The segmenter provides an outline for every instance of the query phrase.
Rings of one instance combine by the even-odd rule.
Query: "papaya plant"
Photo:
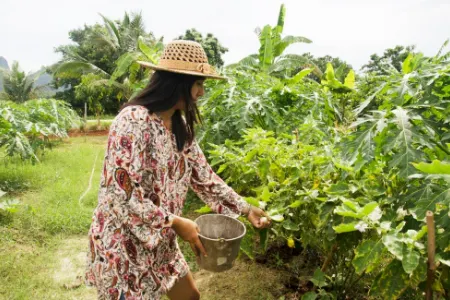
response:
[[[270,126],[244,129],[242,138],[211,147],[210,160],[217,170],[248,202],[265,209],[275,223],[269,234],[259,232],[264,247],[268,238],[283,238],[290,248],[297,244],[314,249],[331,260],[325,272],[330,279],[328,284],[337,297],[348,295],[350,289],[365,280],[371,282],[370,295],[394,300],[404,295],[416,295],[424,291],[427,269],[427,229],[424,218],[427,211],[434,212],[436,228],[436,261],[438,268],[433,289],[442,295],[448,295],[449,289],[448,271],[449,259],[449,209],[450,189],[447,169],[449,164],[448,123],[449,102],[445,85],[449,78],[448,54],[430,58],[417,54],[408,56],[401,72],[395,72],[385,78],[383,85],[373,88],[365,100],[356,94],[353,74],[349,74],[343,84],[335,78],[330,66],[320,87],[310,85],[310,92],[298,97],[305,99],[306,113],[293,124],[297,127],[295,133]],[[346,120],[349,125],[336,128],[329,120],[343,120],[326,113],[327,96],[345,95],[352,102]],[[378,110],[367,111],[374,98],[379,100]],[[287,103],[280,92],[272,94],[281,103]],[[317,96],[321,105],[317,113],[312,95]],[[255,250],[245,244],[244,251],[251,254]],[[272,87],[270,91],[286,89],[287,85],[283,82],[281,88]]]
[[[51,146],[50,137],[52,136],[61,138],[66,137],[69,129],[79,127],[81,120],[74,110],[72,110],[66,102],[53,99],[36,99],[27,101],[23,104],[18,104],[8,101],[0,101],[0,147],[5,147],[6,153],[11,156],[18,155],[24,159],[30,159],[33,161],[39,161],[36,152],[39,149],[45,149]]]
[[[333,115],[333,119],[342,124],[347,125],[353,118],[353,111],[360,100],[355,89],[355,74],[353,70],[350,70],[348,74],[347,74],[343,83],[336,78],[334,69],[331,63],[327,63],[327,67],[321,83],[326,93],[325,108],[326,112]]]

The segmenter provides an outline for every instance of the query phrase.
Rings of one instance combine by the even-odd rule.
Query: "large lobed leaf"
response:
[[[361,274],[368,269],[368,273],[372,270],[374,265],[378,264],[378,262],[382,254],[384,248],[381,240],[374,241],[372,240],[366,240],[359,245],[355,250],[355,256],[353,259],[352,264],[357,274]]]
[[[383,297],[381,298],[385,299],[396,299],[408,288],[409,284],[409,277],[403,270],[401,262],[397,260],[393,260],[375,279],[372,285],[370,292],[371,295]]]

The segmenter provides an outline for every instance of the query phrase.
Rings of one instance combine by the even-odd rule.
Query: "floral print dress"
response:
[[[213,172],[197,143],[187,144],[181,152],[177,151],[175,137],[165,126],[161,118],[141,106],[128,106],[119,113],[112,124],[110,130],[98,197],[98,205],[93,214],[91,227],[89,231],[89,246],[86,276],[87,284],[96,286],[99,299],[118,299],[123,294],[127,300],[134,299],[158,299],[169,291],[178,279],[188,274],[189,268],[178,246],[176,232],[171,228],[173,216],[180,216],[188,188],[192,188],[202,200],[210,206],[213,211],[237,217],[248,204]]]

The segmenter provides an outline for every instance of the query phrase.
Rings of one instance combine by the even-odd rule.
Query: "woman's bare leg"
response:
[[[191,273],[189,272],[186,276],[179,279],[179,280],[167,294],[168,297],[172,300],[196,300],[200,299],[200,294],[196,286],[195,282]]]

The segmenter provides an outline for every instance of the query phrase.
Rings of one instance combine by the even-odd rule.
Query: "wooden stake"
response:
[[[299,138],[298,133],[298,129],[297,128],[292,132],[294,133],[296,138],[296,142],[298,142],[298,136]]]
[[[84,121],[86,124],[87,120],[87,104],[85,101],[84,106]]]
[[[432,287],[434,279],[434,274],[436,269],[435,260],[435,235],[434,216],[433,212],[427,210],[426,217],[427,227],[428,231],[427,235],[428,239],[427,247],[428,253],[428,266],[427,275],[426,298],[428,300],[433,300],[433,294]]]

